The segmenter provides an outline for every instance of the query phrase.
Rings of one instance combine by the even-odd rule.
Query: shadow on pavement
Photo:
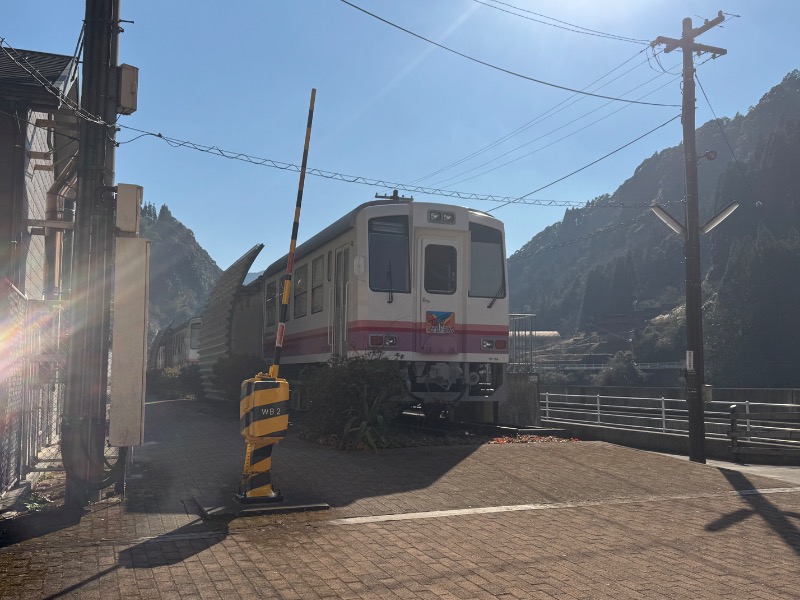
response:
[[[183,501],[193,498],[214,503],[226,503],[239,488],[246,445],[240,433],[238,407],[191,401],[172,401],[146,404],[146,446],[134,450],[135,476],[128,483],[126,510],[136,513],[163,513],[185,514]],[[427,488],[479,449],[480,444],[431,446],[379,450],[377,454],[367,451],[342,452],[298,437],[298,428],[293,428],[285,439],[274,448],[272,474],[273,486],[285,496],[284,504],[303,504],[326,503],[332,506],[345,506],[362,499]]]
[[[705,526],[706,531],[717,532],[740,523],[749,518],[755,516],[761,517],[767,524],[796,554],[800,556],[800,530],[790,519],[800,520],[800,513],[783,511],[772,503],[768,498],[756,491],[755,487],[747,477],[739,472],[720,468],[719,470],[735,490],[742,492],[741,498],[750,505],[750,509],[740,509],[727,514]]]
[[[229,519],[217,519],[212,526],[199,520],[163,535],[146,540],[119,552],[116,564],[74,584],[46,597],[46,600],[64,597],[120,569],[149,569],[177,564],[218,544],[227,537]]]
[[[72,510],[61,507],[54,509],[31,513],[0,521],[0,548],[43,536],[77,525],[84,513],[80,510]]]

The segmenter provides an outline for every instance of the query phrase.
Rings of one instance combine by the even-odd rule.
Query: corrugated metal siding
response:
[[[47,192],[54,184],[54,175],[52,171],[34,170],[35,164],[50,164],[49,160],[33,160],[27,159],[25,167],[25,192],[23,200],[23,216],[28,219],[45,219],[46,211]],[[22,240],[24,257],[25,281],[23,292],[30,298],[41,300],[44,296],[44,277],[46,260],[45,253],[45,239],[43,235],[29,235],[31,227],[25,227]],[[50,150],[47,139],[47,130],[27,125],[26,147],[27,151],[46,152]],[[31,112],[28,120],[32,122],[40,118],[48,118],[46,113]]]
[[[214,400],[224,400],[222,393],[214,387],[212,380],[213,366],[219,359],[229,357],[231,350],[231,330],[234,306],[237,295],[248,272],[255,259],[263,248],[264,244],[257,244],[221,274],[212,290],[202,316],[202,325],[200,337],[199,360],[201,380],[205,397]]]

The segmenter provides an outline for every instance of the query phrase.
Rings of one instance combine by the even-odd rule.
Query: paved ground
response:
[[[244,449],[236,417],[188,400],[147,405],[147,445],[137,450],[124,504],[114,498],[92,505],[80,519],[55,510],[0,523],[0,598],[344,598],[695,598],[797,598],[800,581],[800,484],[777,477],[796,477],[797,469],[764,477],[720,464],[706,465],[595,442],[428,447],[345,454],[289,437],[274,450],[274,479],[289,503],[326,502],[333,508],[324,512],[201,521],[193,497],[225,499],[238,485]]]

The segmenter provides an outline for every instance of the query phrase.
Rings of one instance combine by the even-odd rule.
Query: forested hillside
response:
[[[741,203],[739,210],[702,240],[702,250],[708,355],[707,366],[719,385],[799,385],[797,352],[792,352],[792,336],[798,329],[791,307],[798,295],[798,183],[800,159],[800,73],[793,71],[746,114],[707,123],[697,130],[698,152],[713,149],[719,154],[715,161],[702,160],[699,165],[701,224],[734,199]],[[681,145],[653,154],[614,193],[591,200],[584,207],[567,210],[562,221],[545,229],[508,259],[512,311],[536,313],[538,328],[559,330],[566,337],[578,332],[623,333],[633,341],[639,361],[681,361],[685,345],[683,318],[684,284],[683,241],[648,210],[653,201],[663,205],[678,221],[683,221],[684,171]]]
[[[150,272],[149,341],[153,339],[157,331],[171,322],[177,324],[191,317],[199,315],[214,282],[222,272],[216,263],[198,243],[192,232],[173,216],[167,206],[163,204],[157,214],[155,205],[146,203],[142,209],[142,236],[152,240]]]

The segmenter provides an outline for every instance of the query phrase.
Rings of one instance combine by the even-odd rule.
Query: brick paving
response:
[[[516,599],[539,598],[797,598],[800,581],[800,492],[794,483],[595,442],[425,447],[345,454],[291,436],[275,448],[273,474],[288,503],[328,502],[331,511],[202,521],[197,515],[194,496],[226,498],[237,486],[244,454],[237,416],[187,400],[147,405],[147,445],[136,449],[124,503],[114,498],[92,505],[80,519],[50,511],[21,517],[0,526],[0,598],[353,598],[493,598]],[[478,512],[493,507],[509,507],[500,512]],[[431,511],[459,511],[434,517]]]

